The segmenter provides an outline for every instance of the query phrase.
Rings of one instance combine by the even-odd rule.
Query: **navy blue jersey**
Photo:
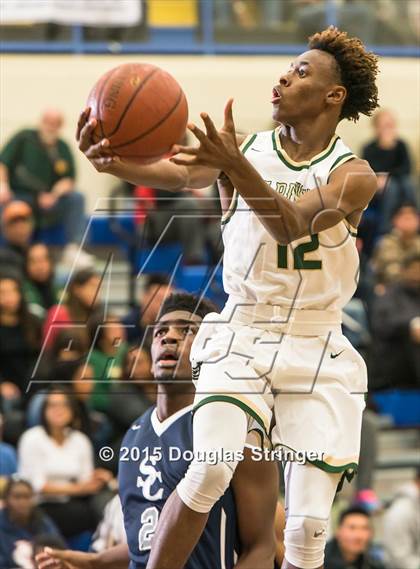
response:
[[[131,559],[130,569],[145,569],[150,552],[152,538],[156,529],[160,513],[166,501],[184,475],[192,458],[193,439],[191,405],[179,411],[160,424],[154,408],[147,410],[127,432],[121,446],[119,461],[119,490],[124,517],[124,522]],[[186,564],[184,569],[232,569],[236,558],[235,549],[238,540],[236,510],[232,489],[229,488],[222,498],[212,508],[208,522],[200,539]]]

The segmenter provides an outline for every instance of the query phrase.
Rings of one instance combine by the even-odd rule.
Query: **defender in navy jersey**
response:
[[[120,452],[119,475],[120,498],[122,503],[131,561],[130,569],[142,569],[146,566],[159,516],[164,504],[186,471],[190,461],[193,440],[191,411],[193,405],[188,405],[162,421],[159,421],[157,407],[150,409],[133,425],[124,438]],[[229,488],[213,508],[201,538],[193,551],[186,565],[186,569],[232,569],[235,563],[235,548],[238,549],[237,518],[233,490]]]
[[[129,429],[122,443],[119,461],[119,488],[131,561],[130,569],[144,569],[147,563],[160,513],[165,503],[187,470],[192,458],[193,445],[192,408],[194,390],[191,378],[190,348],[203,317],[214,309],[204,301],[198,303],[198,299],[188,294],[174,294],[169,297],[163,305],[153,332],[152,355],[152,372],[159,385],[157,406],[149,410]],[[234,567],[238,556],[242,567],[274,567],[274,504],[278,493],[277,468],[273,462],[257,462],[250,459],[250,449],[245,449],[244,454],[232,483],[211,511],[203,532],[185,565],[185,569],[230,569]],[[260,519],[250,518],[249,508],[254,496],[258,496]],[[260,503],[259,486],[262,478],[268,486],[270,497]]]
[[[101,553],[84,553],[72,551],[50,551],[37,554],[38,569],[126,569],[130,558],[130,569],[145,569],[153,543],[153,537],[162,508],[185,473],[191,461],[193,446],[192,407],[195,391],[191,378],[190,349],[202,319],[213,307],[189,294],[172,294],[164,303],[154,329],[152,349],[153,374],[159,385],[157,404],[138,419],[127,432],[121,446],[119,462],[119,490],[123,511],[128,545],[119,545]],[[185,569],[232,569],[237,565],[242,569],[273,568],[275,547],[274,520],[279,485],[277,467],[274,461],[256,461],[251,458],[251,450],[246,447],[230,486],[211,511],[202,535],[185,565]],[[261,497],[261,481],[264,481],[265,492]],[[281,552],[277,559],[281,565]],[[249,442],[254,442],[251,432]],[[184,547],[181,541],[177,546]]]

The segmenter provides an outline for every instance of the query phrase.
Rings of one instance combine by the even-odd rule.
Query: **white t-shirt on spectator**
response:
[[[127,537],[125,532],[123,514],[119,495],[117,494],[108,502],[104,510],[103,518],[97,528],[92,540],[91,549],[96,552],[101,552],[109,548],[122,543],[127,543]]]
[[[40,492],[46,482],[63,483],[86,481],[91,478],[94,468],[92,444],[86,435],[77,430],[69,429],[63,444],[59,445],[45,430],[42,426],[36,426],[26,431],[20,439],[18,447],[18,467],[20,476],[31,482],[36,492]],[[48,498],[55,500],[56,496]]]

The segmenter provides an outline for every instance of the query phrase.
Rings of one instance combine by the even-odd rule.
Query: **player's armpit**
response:
[[[277,463],[271,460],[257,460],[258,456],[250,449],[245,446],[244,453],[244,460],[238,464],[232,482],[237,510],[241,550],[241,554],[235,567],[237,569],[272,569],[274,564],[275,546],[274,524],[277,501],[279,490],[279,481]]]
[[[353,226],[357,226],[363,211],[374,195],[377,189],[377,177],[365,160],[355,159],[343,165],[331,174],[328,184],[312,190],[303,195],[295,204],[296,212],[300,222],[300,230],[298,235],[293,235],[294,239],[325,230],[335,225],[344,219],[348,219]]]

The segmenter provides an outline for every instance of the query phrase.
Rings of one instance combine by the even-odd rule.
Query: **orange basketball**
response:
[[[184,92],[176,80],[167,72],[154,65],[135,63],[127,63],[110,70],[99,79],[89,94],[87,104],[91,109],[91,116],[99,120],[92,137],[96,143],[103,138],[110,139],[110,148],[117,155],[144,163],[152,163],[167,155],[173,144],[181,142],[186,130],[188,115],[188,106]]]

